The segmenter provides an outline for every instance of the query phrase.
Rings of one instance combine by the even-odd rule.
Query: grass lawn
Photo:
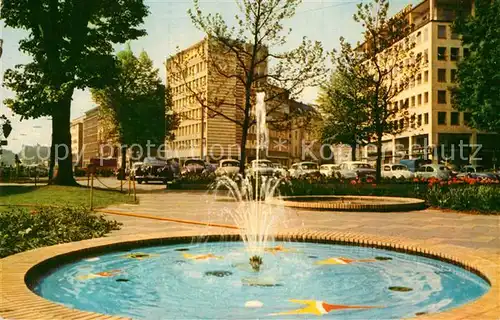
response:
[[[0,186],[0,205],[18,205],[22,204],[37,205],[75,206],[84,206],[88,207],[90,204],[90,189],[83,187],[49,186],[33,187],[35,186]],[[98,189],[94,189],[94,208],[99,207],[104,207],[112,204],[121,203],[132,203],[134,198],[126,194],[114,191]]]

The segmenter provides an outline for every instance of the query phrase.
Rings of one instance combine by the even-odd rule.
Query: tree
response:
[[[410,36],[414,28],[409,21],[409,13],[405,10],[392,17],[388,17],[389,4],[388,0],[373,0],[369,4],[358,4],[358,10],[353,19],[365,28],[363,42],[354,48],[341,37],[341,48],[339,52],[334,52],[335,61],[337,70],[356,80],[363,102],[368,113],[368,120],[365,127],[366,131],[370,138],[376,140],[376,178],[378,182],[381,177],[382,151],[382,140],[384,135],[397,133],[416,125],[414,115],[410,116],[408,98],[396,102],[402,92],[415,83],[415,76],[418,72],[422,63],[421,54],[414,54],[415,41]]]
[[[451,89],[453,106],[458,110],[472,113],[469,126],[481,130],[492,132],[500,132],[500,43],[500,0],[479,0],[474,2],[474,14],[470,16],[470,11],[464,12],[463,16],[458,19],[454,27],[456,32],[462,34],[463,45],[470,50],[470,55],[465,57],[458,65],[456,80],[457,86]]]
[[[349,145],[351,148],[351,160],[356,161],[356,150],[358,145],[365,145],[368,141],[367,129],[366,127],[369,117],[368,111],[361,89],[362,87],[358,79],[351,74],[347,74],[337,71],[331,75],[330,81],[321,86],[318,101],[319,108],[324,117],[323,124],[321,128],[321,134],[323,142],[330,143],[340,143]]]
[[[172,107],[170,88],[165,88],[159,76],[159,70],[154,68],[152,61],[144,50],[138,57],[134,55],[129,45],[126,49],[117,54],[117,73],[115,82],[101,89],[91,89],[93,101],[98,105],[102,122],[106,124],[104,132],[104,139],[121,143],[122,170],[125,171],[126,157],[126,152],[129,147],[135,144],[144,147],[148,145],[157,147],[165,143],[165,139],[170,136],[177,123],[176,115],[168,114]]]
[[[16,94],[15,98],[5,100],[6,105],[23,118],[36,118],[49,115],[52,119],[51,167],[58,155],[58,173],[51,183],[65,185],[76,184],[72,174],[70,126],[70,108],[74,90],[90,87],[101,87],[109,82],[115,66],[112,45],[145,35],[145,31],[137,28],[143,21],[148,12],[142,0],[90,0],[86,1],[74,0],[4,0],[1,5],[1,16],[6,26],[13,28],[26,29],[30,35],[19,42],[19,50],[32,56],[33,60],[29,63],[7,70],[4,77],[4,84]]]
[[[269,117],[269,124],[278,128],[289,127],[293,114],[285,107],[290,99],[297,96],[305,87],[317,85],[327,72],[324,66],[324,54],[321,44],[304,38],[298,47],[290,51],[270,53],[275,49],[284,45],[291,30],[285,30],[284,22],[294,16],[297,6],[302,2],[298,0],[236,0],[240,11],[236,16],[236,25],[230,27],[219,13],[204,15],[200,7],[199,0],[194,0],[194,9],[189,11],[192,22],[200,30],[206,33],[207,47],[199,52],[207,64],[210,89],[206,93],[201,87],[189,81],[191,62],[180,53],[170,59],[169,74],[178,82],[184,83],[187,92],[202,106],[202,117],[207,113],[208,117],[220,117],[241,129],[240,152],[240,172],[244,173],[246,158],[246,146],[249,130],[256,122],[252,112],[255,102],[256,91],[266,92],[265,100]]]

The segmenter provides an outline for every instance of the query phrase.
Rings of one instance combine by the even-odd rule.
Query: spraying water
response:
[[[277,190],[280,180],[274,177],[262,176],[259,169],[260,151],[267,150],[269,142],[269,135],[266,123],[266,116],[265,93],[257,93],[257,101],[254,112],[256,123],[256,161],[252,161],[252,170],[248,172],[245,178],[238,176],[233,178],[226,176],[219,178],[216,185],[216,189],[223,187],[227,189],[230,195],[237,203],[236,209],[224,209],[222,214],[230,216],[233,221],[239,228],[241,237],[247,249],[251,255],[258,255],[264,253],[267,242],[267,246],[273,239],[280,216],[274,206],[270,203]]]

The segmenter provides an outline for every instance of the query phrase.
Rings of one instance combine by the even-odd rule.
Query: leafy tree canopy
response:
[[[0,16],[7,27],[27,30],[29,36],[19,42],[19,50],[32,57],[32,62],[5,71],[4,85],[15,93],[15,98],[5,100],[6,105],[23,118],[37,118],[43,116],[52,116],[52,136],[50,178],[56,159],[59,166],[57,175],[52,183],[66,185],[76,184],[72,174],[71,140],[70,133],[70,114],[71,102],[74,90],[89,87],[101,87],[113,80],[110,76],[114,74],[115,62],[113,54],[113,43],[122,43],[145,35],[145,31],[136,27],[142,24],[148,11],[142,0],[4,0],[1,4]]]
[[[493,132],[500,132],[500,23],[500,0],[477,0],[475,3],[474,14],[465,13],[455,24],[456,31],[462,35],[463,45],[470,49],[470,55],[462,60],[458,65],[457,80],[456,78],[457,87],[452,89],[453,103],[456,108],[461,111],[471,112],[472,117],[469,125],[477,129]]]
[[[172,109],[170,88],[165,88],[159,75],[159,70],[154,68],[152,61],[144,50],[137,58],[133,53],[129,45],[126,49],[117,54],[117,67],[116,82],[104,88],[91,90],[93,99],[99,107],[101,116],[108,126],[104,138],[110,138],[127,145],[138,144],[144,146],[149,142],[157,146],[165,142],[166,134],[170,135],[176,124],[175,115],[171,114],[166,116]]]

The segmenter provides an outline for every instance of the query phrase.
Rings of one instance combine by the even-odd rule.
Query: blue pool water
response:
[[[333,319],[394,319],[447,310],[477,299],[489,290],[489,285],[481,278],[456,266],[425,258],[383,250],[348,246],[304,243],[269,243],[270,250],[263,255],[264,264],[258,274],[248,267],[249,254],[241,242],[220,242],[218,243],[188,244],[148,247],[91,257],[63,266],[41,279],[34,289],[36,293],[52,301],[74,308],[112,315],[126,316],[137,319],[292,319],[308,319],[320,316]]]

